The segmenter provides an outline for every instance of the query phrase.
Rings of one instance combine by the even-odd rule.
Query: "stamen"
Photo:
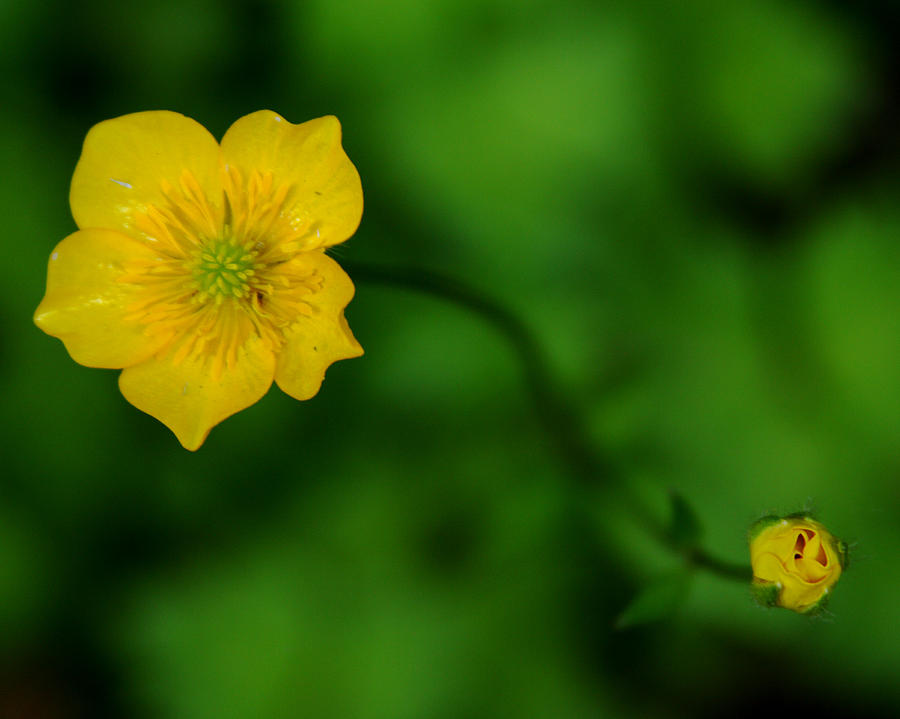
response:
[[[286,330],[300,317],[314,314],[306,299],[321,289],[322,277],[291,261],[309,248],[315,226],[290,211],[291,186],[277,182],[271,172],[253,172],[245,179],[234,166],[227,166],[223,175],[224,192],[220,202],[211,202],[192,173],[183,172],[176,186],[164,181],[160,189],[167,202],[158,206],[148,206],[134,218],[134,225],[157,256],[155,260],[130,263],[118,281],[141,286],[142,294],[129,308],[128,319],[145,325],[145,333],[177,344],[173,358],[176,363],[207,357],[214,379],[237,362],[249,337],[256,336],[274,350],[284,343]]]

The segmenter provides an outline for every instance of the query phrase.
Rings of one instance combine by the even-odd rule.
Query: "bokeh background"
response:
[[[0,216],[2,220],[0,283],[0,717],[445,719],[547,717],[703,717],[748,710],[868,717],[900,714],[900,493],[900,171],[897,6],[892,2],[548,0],[165,0],[1,1]],[[363,181],[367,210],[357,235],[335,253],[336,259],[439,271],[465,281],[510,308],[531,330],[599,458],[622,481],[575,481],[537,413],[519,355],[484,317],[430,295],[360,281],[347,315],[367,355],[332,367],[318,397],[299,404],[277,390],[215,429],[200,452],[185,452],[166,428],[124,402],[114,372],[83,368],[31,323],[53,244],[75,229],[67,205],[68,185],[86,130],[102,119],[149,108],[181,111],[221,135],[234,119],[263,107],[296,122],[335,113]],[[660,621],[617,631],[615,620],[638,590],[683,565],[617,498],[624,492],[662,518],[669,489],[682,494],[700,517],[708,550],[729,561],[746,562],[745,528],[762,513],[812,507],[837,534],[855,543],[852,566],[836,589],[827,622],[756,607],[741,583],[696,571],[681,605]]]

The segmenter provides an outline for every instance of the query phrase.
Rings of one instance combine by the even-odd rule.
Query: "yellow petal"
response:
[[[825,567],[828,565],[828,555],[822,543],[820,533],[816,533],[807,543],[804,552],[804,558],[818,562],[820,566]]]
[[[791,578],[784,584],[779,603],[782,607],[796,611],[803,612],[809,609],[825,595],[828,587],[823,584],[810,584],[799,581],[795,578]]]
[[[228,165],[236,167],[245,178],[255,171],[272,173],[274,186],[288,184],[292,189],[286,200],[285,211],[291,223],[302,230],[305,250],[342,243],[354,233],[360,222],[363,206],[362,190],[358,172],[342,148],[340,122],[332,115],[294,125],[272,111],[262,110],[238,119],[228,130],[221,143],[224,160]]]
[[[126,399],[136,407],[156,418],[172,430],[185,448],[193,451],[200,447],[214,426],[233,414],[253,404],[265,395],[271,385],[275,369],[274,356],[258,338],[250,338],[238,353],[236,364],[222,371],[218,379],[213,379],[208,357],[188,357],[175,364],[173,360],[176,350],[172,349],[141,364],[124,370],[119,377],[119,386]]]
[[[768,550],[785,560],[793,556],[798,539],[798,531],[792,527],[788,529],[783,529],[774,532],[768,544]],[[802,541],[805,542],[805,534]]]
[[[824,567],[815,560],[804,558],[794,559],[794,570],[799,578],[808,583],[815,583],[820,581],[830,574],[830,570]]]
[[[836,540],[829,536],[830,537],[823,537],[822,546],[824,550],[826,558],[826,565],[828,566],[839,576],[842,570],[841,559],[835,546]]]
[[[61,241],[51,253],[48,268],[47,291],[34,316],[35,323],[45,332],[62,340],[72,358],[82,365],[107,368],[123,368],[143,361],[160,349],[162,339],[145,336],[143,325],[125,319],[129,312],[129,306],[145,291],[140,285],[118,281],[127,271],[124,266],[130,261],[154,262],[157,256],[143,244],[115,231],[94,229],[78,231]]]
[[[134,225],[134,212],[146,210],[147,205],[165,206],[169,203],[163,191],[164,184],[177,189],[181,187],[184,172],[189,170],[212,205],[221,206],[222,185],[220,149],[215,139],[205,128],[193,120],[177,113],[166,111],[150,111],[131,114],[99,123],[90,130],[85,140],[81,156],[74,172],[70,193],[70,202],[74,219],[80,228],[101,228],[116,229],[136,237],[143,237]]]
[[[782,582],[786,574],[784,566],[776,555],[765,552],[753,558],[752,562],[753,576],[759,579],[774,583]]]
[[[299,400],[309,399],[317,393],[322,382],[327,368],[335,361],[360,356],[364,351],[354,337],[344,317],[343,310],[353,297],[354,287],[350,279],[338,264],[319,251],[300,255],[289,263],[314,269],[322,282],[320,289],[313,295],[304,296],[303,300],[313,310],[309,316],[301,315],[286,333],[286,343],[279,353],[275,377],[277,384],[283,391]]]

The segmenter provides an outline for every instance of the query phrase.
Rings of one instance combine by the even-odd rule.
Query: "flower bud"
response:
[[[749,544],[753,574],[752,587],[757,601],[766,606],[778,606],[803,613],[822,609],[832,588],[838,580],[847,564],[846,545],[832,536],[822,524],[804,515],[790,515],[785,517],[767,516],[751,526]]]

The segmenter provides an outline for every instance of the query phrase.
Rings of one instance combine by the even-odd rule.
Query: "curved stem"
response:
[[[536,338],[522,320],[500,302],[453,278],[433,272],[413,268],[397,269],[342,259],[341,264],[356,281],[391,286],[424,293],[464,306],[490,323],[509,341],[523,366],[525,383],[532,397],[539,422],[547,436],[551,438],[556,452],[580,488],[608,485],[619,478],[612,464],[595,450],[580,419],[557,386],[553,374]],[[750,581],[750,567],[728,563],[713,557],[703,550],[696,548],[684,554],[688,563],[726,578]],[[627,497],[629,511],[640,519],[660,542],[676,551],[664,526],[631,497]]]
[[[710,555],[704,550],[698,548],[688,553],[686,558],[689,563],[694,566],[705,570],[727,579],[732,579],[748,583],[752,580],[753,575],[752,568],[748,565],[741,564],[725,561]]]
[[[612,467],[601,460],[591,448],[575,415],[557,390],[552,373],[537,340],[523,322],[505,306],[471,287],[445,275],[413,268],[401,269],[379,267],[375,265],[342,260],[342,264],[354,280],[397,287],[429,294],[465,307],[489,322],[509,341],[523,366],[525,383],[532,397],[542,428],[553,441],[555,449],[574,477],[586,484],[606,483],[613,475]]]

